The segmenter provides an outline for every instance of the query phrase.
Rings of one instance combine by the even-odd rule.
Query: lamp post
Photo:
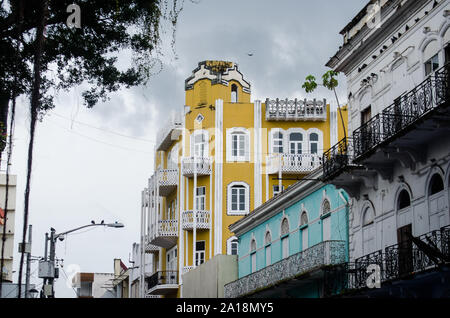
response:
[[[54,282],[55,278],[58,278],[58,273],[55,267],[55,263],[56,243],[57,239],[63,242],[65,235],[88,227],[99,226],[103,226],[117,228],[121,228],[125,226],[121,223],[116,222],[114,223],[105,223],[102,220],[101,223],[96,223],[92,220],[90,224],[86,225],[64,232],[57,234],[55,229],[51,228],[50,237],[47,232],[45,235],[45,252],[44,259],[39,264],[39,278],[43,278],[43,285],[41,294],[41,298],[54,298]],[[49,254],[47,260],[47,248],[50,241],[50,247]]]

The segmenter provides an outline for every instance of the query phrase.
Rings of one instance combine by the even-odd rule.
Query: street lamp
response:
[[[51,228],[50,237],[47,232],[45,235],[45,245],[44,260],[40,261],[39,266],[39,278],[43,278],[42,297],[46,296],[50,298],[54,298],[54,279],[58,277],[58,273],[55,267],[55,250],[57,238],[58,240],[63,241],[66,235],[73,232],[80,230],[84,228],[96,226],[102,226],[116,228],[123,228],[124,224],[118,222],[110,223],[106,223],[102,220],[99,224],[91,220],[91,224],[86,225],[70,230],[61,233],[55,234],[56,230],[53,228]],[[50,242],[50,247],[49,258],[47,261],[47,254],[48,242]]]

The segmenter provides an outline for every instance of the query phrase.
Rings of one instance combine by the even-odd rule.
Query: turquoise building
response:
[[[344,266],[348,259],[348,228],[349,198],[345,191],[321,182],[322,168],[307,176],[307,180],[296,183],[253,211],[247,216],[230,226],[230,230],[238,237],[238,275],[239,279],[226,285],[224,292],[226,297],[290,297],[313,298],[323,297],[339,292],[341,283],[335,267]]]

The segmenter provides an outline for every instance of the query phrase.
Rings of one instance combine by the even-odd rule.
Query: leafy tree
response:
[[[126,88],[145,84],[151,75],[155,55],[160,54],[159,48],[161,43],[160,33],[164,30],[166,20],[175,35],[178,16],[183,7],[183,1],[169,0],[77,0],[81,15],[81,28],[70,28],[67,23],[72,12],[67,11],[68,6],[74,4],[73,0],[0,0],[0,112],[1,132],[4,136],[7,132],[6,125],[10,103],[14,108],[16,98],[22,94],[30,98],[30,139],[28,149],[27,179],[25,193],[23,236],[21,242],[25,242],[28,220],[30,185],[35,127],[37,122],[42,119],[44,114],[55,106],[53,96],[55,90],[68,90],[72,87],[82,85],[87,88],[82,93],[85,106],[92,107],[100,101],[107,101],[110,93]],[[119,63],[119,57],[129,52],[132,62],[125,66]],[[19,298],[21,285],[23,257],[22,252],[19,273]]]
[[[328,70],[322,77],[322,86],[334,92],[338,107],[343,129],[344,135],[344,139],[346,139],[346,131],[344,121],[341,110],[340,105],[336,91],[336,87],[338,87],[338,80],[334,77],[338,77],[338,72],[332,70]],[[302,86],[308,94],[312,92],[321,84],[317,84],[316,79],[313,75],[308,75],[305,79],[305,81]]]

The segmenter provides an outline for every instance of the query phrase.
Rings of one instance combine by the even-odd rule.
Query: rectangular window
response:
[[[205,186],[204,186],[200,187],[197,187],[196,192],[196,209],[202,211],[206,210],[205,209],[206,188]]]
[[[256,272],[256,252],[255,252],[251,254],[251,271],[252,273]]]
[[[447,45],[445,48],[445,64],[450,63],[450,45]]]
[[[239,160],[242,161],[247,159],[245,157],[246,153],[246,138],[247,138],[246,134],[242,133],[235,133],[231,135],[231,153],[233,158],[231,159],[235,160]]]
[[[281,242],[282,246],[282,257],[283,259],[288,257],[289,255],[289,237],[287,236],[283,238],[282,238]]]
[[[241,187],[237,186],[236,187],[232,187],[231,192],[231,202],[232,208],[231,206],[232,211],[238,212],[242,212],[246,211],[246,191],[245,187]]]
[[[273,153],[283,153],[283,135],[281,132],[277,132],[273,134]]]
[[[427,61],[425,63],[425,75],[428,76],[439,68],[439,61],[438,54],[435,55]]]
[[[269,245],[265,247],[266,261],[266,266],[272,265],[271,264],[271,245]]]
[[[196,241],[196,246],[195,261],[195,265],[198,266],[203,263],[205,262],[205,241],[198,241],[197,243]]]
[[[369,106],[361,112],[361,125],[362,125],[368,122],[371,118],[371,106]]]

